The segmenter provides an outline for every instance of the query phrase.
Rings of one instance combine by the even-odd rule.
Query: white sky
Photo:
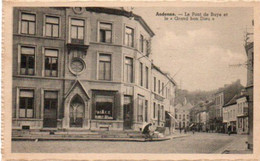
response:
[[[181,80],[182,89],[193,90],[209,90],[216,89],[239,79],[241,80],[242,85],[246,85],[246,67],[229,67],[229,65],[243,63],[246,61],[246,55],[244,47],[244,34],[247,28],[252,28],[253,12],[253,8],[134,8],[133,12],[143,17],[143,18],[155,33],[152,42],[152,50],[154,62],[157,65],[164,71],[168,72],[173,76],[180,69],[179,73],[174,78],[179,86]],[[207,12],[228,13],[227,17],[216,18],[215,21],[164,21],[164,16],[156,16],[156,12],[172,12],[177,13],[190,12]]]

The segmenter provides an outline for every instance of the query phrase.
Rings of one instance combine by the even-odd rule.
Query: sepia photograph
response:
[[[46,154],[114,154],[219,154],[223,156],[241,154],[254,154],[254,99],[254,30],[255,26],[254,7],[211,7],[137,6],[69,6],[65,7],[61,6],[14,6],[11,11],[12,15],[10,20],[12,24],[11,36],[10,71],[11,78],[10,101],[10,143],[11,153],[17,155],[22,154],[28,157],[27,153]]]

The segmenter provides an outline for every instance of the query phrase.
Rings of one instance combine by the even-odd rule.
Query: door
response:
[[[45,92],[44,97],[44,112],[43,127],[48,128],[56,128],[57,126],[57,104],[58,106],[57,92]]]
[[[84,103],[80,96],[79,95],[75,95],[70,104],[70,127],[74,127],[78,128],[82,127],[83,123],[84,109]]]
[[[130,96],[125,96],[124,99],[124,117],[123,115],[124,119],[124,129],[131,129],[132,122],[131,117],[132,119],[132,97]]]

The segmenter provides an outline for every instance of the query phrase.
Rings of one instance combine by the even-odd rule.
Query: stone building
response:
[[[179,129],[181,128],[185,128],[189,127],[189,126],[191,122],[190,117],[190,113],[193,106],[189,103],[188,104],[185,100],[183,104],[177,104],[175,108],[176,112],[175,113],[176,123],[175,128]]]
[[[214,96],[215,102],[215,108],[216,112],[215,125],[215,131],[220,132],[224,132],[225,126],[225,124],[223,124],[223,106],[227,104],[235,95],[240,93],[241,89],[243,89],[243,87],[240,82],[240,80],[237,80],[237,81],[230,83],[232,84],[227,84],[222,88],[220,88],[215,94],[215,98]]]
[[[241,95],[237,97],[236,104],[237,102],[237,133],[240,134],[248,134],[248,97],[245,93],[241,92]]]
[[[228,103],[223,106],[223,123],[225,128],[224,131],[226,133],[228,133],[228,129],[229,125],[231,127],[231,131],[232,133],[236,133],[237,131],[237,114],[238,112],[237,103],[236,101],[238,96],[236,94]]]
[[[248,143],[248,147],[249,149],[253,149],[253,113],[254,104],[253,99],[253,92],[254,82],[253,78],[254,68],[254,42],[250,42],[245,46],[247,57],[247,84],[246,89],[248,97],[248,116],[249,130]]]
[[[12,129],[37,129],[66,130],[82,129],[89,130],[123,130],[128,129],[139,130],[145,122],[153,121],[158,126],[165,126],[164,110],[171,109],[169,102],[174,100],[175,81],[164,74],[159,88],[167,86],[170,93],[164,88],[164,94],[158,93],[162,98],[158,100],[153,91],[153,76],[154,70],[151,57],[151,39],[155,34],[141,17],[121,8],[83,7],[62,7],[37,8],[30,7],[26,8],[14,8],[13,13],[13,92]],[[155,101],[157,113],[153,111]]]

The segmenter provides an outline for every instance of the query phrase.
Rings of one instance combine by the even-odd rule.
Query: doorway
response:
[[[82,127],[83,123],[84,109],[84,103],[82,99],[79,95],[75,95],[72,99],[71,103],[70,104],[70,127],[80,127],[78,128]]]
[[[130,96],[125,96],[124,99],[124,117],[123,115],[124,119],[124,129],[131,129],[132,121],[132,97]]]
[[[46,128],[56,128],[57,126],[57,114],[58,98],[58,93],[56,92],[50,91],[46,91],[44,94],[44,110],[43,127]]]

